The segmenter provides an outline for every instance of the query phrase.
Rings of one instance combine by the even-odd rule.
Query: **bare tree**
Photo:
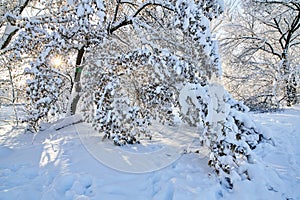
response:
[[[296,1],[278,1],[259,0],[255,1],[246,1],[241,4],[243,8],[241,12],[230,16],[223,27],[225,32],[221,37],[225,63],[227,62],[228,68],[232,70],[224,74],[227,79],[239,95],[250,104],[256,107],[258,103],[265,104],[269,108],[271,105],[276,106],[284,100],[288,106],[297,102],[297,89],[299,85],[296,80],[296,67],[299,62],[300,24],[300,3]],[[245,83],[248,87],[239,88],[239,83]],[[239,74],[232,72],[233,71],[239,72]]]

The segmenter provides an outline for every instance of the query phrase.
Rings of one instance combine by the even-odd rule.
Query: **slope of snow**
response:
[[[251,174],[253,181],[243,181],[236,185],[232,191],[228,191],[219,184],[215,176],[210,175],[211,170],[207,165],[207,158],[204,150],[200,149],[200,153],[189,153],[197,143],[191,141],[189,145],[183,147],[185,151],[179,151],[178,157],[162,168],[143,173],[126,172],[114,169],[101,161],[101,156],[95,156],[95,152],[89,152],[89,144],[95,145],[99,143],[92,140],[83,141],[82,137],[86,137],[89,130],[84,123],[73,125],[68,118],[65,123],[71,125],[64,128],[59,124],[60,129],[56,130],[57,125],[35,135],[23,133],[22,127],[13,127],[7,119],[12,115],[7,107],[0,108],[0,199],[6,200],[13,199],[42,199],[46,200],[55,199],[148,199],[295,199],[300,199],[300,122],[300,105],[277,113],[253,114],[254,120],[268,130],[276,145],[264,144],[255,150],[257,157],[257,164],[252,165]],[[145,154],[159,151],[164,144],[171,145],[170,138],[160,138],[156,141],[153,137],[153,142],[142,141],[142,144],[124,148],[118,150],[125,155],[132,155],[133,151],[141,152]],[[186,133],[192,140],[195,136],[191,133],[191,129],[179,129],[178,132]],[[108,148],[105,156],[114,159],[108,151],[118,147],[113,146]],[[168,130],[157,126],[158,133]],[[165,161],[153,158],[153,162],[163,162]],[[95,140],[102,140],[100,139],[95,136]],[[98,151],[99,155],[104,153]],[[126,159],[119,162],[126,162]]]

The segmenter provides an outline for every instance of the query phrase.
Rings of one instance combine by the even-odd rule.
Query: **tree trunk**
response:
[[[83,57],[85,50],[84,51],[85,46],[84,46],[79,50],[78,51],[76,61],[76,68],[74,80],[74,84],[72,89],[73,91],[72,93],[74,94],[73,98],[71,100],[71,107],[70,114],[73,115],[76,113],[77,108],[80,97],[81,87],[80,81],[82,72],[83,66],[81,66],[83,58]]]
[[[286,99],[287,105],[287,106],[291,106],[296,103],[296,84],[295,77],[291,76],[290,67],[288,60],[287,52],[282,54],[283,62],[283,66],[284,84],[285,82],[284,91],[284,98]]]
[[[15,106],[16,101],[16,97],[15,90],[14,82],[11,69],[12,68],[8,67],[9,74],[11,87],[12,97],[11,102],[13,106],[13,109],[15,114],[16,122],[17,127],[18,125],[19,119],[17,110],[16,109],[16,104]]]

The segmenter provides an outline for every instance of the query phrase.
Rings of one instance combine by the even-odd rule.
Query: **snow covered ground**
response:
[[[158,137],[152,141],[142,141],[142,144],[124,148],[111,146],[118,149],[110,154],[110,146],[103,146],[94,134],[95,140],[88,140],[93,133],[85,123],[65,127],[56,131],[60,127],[59,123],[36,135],[24,134],[22,127],[14,128],[9,120],[13,110],[8,107],[0,108],[0,200],[21,199],[28,199],[32,200],[39,199],[102,199],[106,200],[141,199],[223,199],[300,199],[300,106],[296,106],[276,113],[253,114],[253,119],[268,129],[276,145],[264,144],[255,150],[257,155],[257,163],[251,166],[252,181],[241,181],[236,184],[233,190],[229,191],[222,187],[214,176],[210,174],[211,170],[207,165],[207,151],[201,148],[199,153],[185,153],[184,149],[188,151],[196,147],[195,140],[196,136],[192,134],[190,129],[182,127],[177,132],[186,133],[186,138],[179,134],[183,138],[181,144],[185,144],[180,148],[172,148],[172,141],[168,138]],[[158,163],[157,168],[151,167],[137,173],[133,171],[121,169],[118,166],[125,166],[130,170],[138,164],[145,167],[153,163]],[[136,154],[141,153],[147,158],[134,165],[126,156]],[[157,127],[157,133],[168,132],[165,128]],[[167,158],[160,157],[159,155],[167,155],[173,158],[166,163]],[[124,159],[116,159],[116,152]],[[167,135],[171,135],[177,130],[171,130]],[[108,158],[108,163],[102,160]],[[187,144],[186,139],[192,142]],[[172,157],[173,152],[178,153]]]

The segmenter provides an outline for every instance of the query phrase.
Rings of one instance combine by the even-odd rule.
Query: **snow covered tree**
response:
[[[204,1],[182,0],[173,1],[161,0],[105,1],[101,0],[67,1],[58,0],[50,3],[39,2],[40,13],[29,17],[17,17],[13,15],[20,27],[16,39],[7,46],[11,55],[15,55],[16,61],[28,66],[25,72],[31,78],[27,81],[28,107],[28,122],[30,127],[37,130],[41,120],[47,120],[52,115],[80,112],[79,102],[81,96],[83,118],[89,122],[106,138],[112,139],[116,145],[137,143],[140,136],[152,137],[148,127],[155,119],[166,125],[173,125],[174,110],[178,110],[182,121],[196,127],[204,129],[200,141],[211,149],[210,165],[221,178],[221,182],[231,189],[233,181],[231,177],[237,174],[242,178],[249,178],[247,168],[241,169],[244,163],[251,163],[252,150],[265,138],[246,115],[247,109],[228,95],[223,87],[213,82],[221,78],[221,67],[217,44],[210,31],[210,21],[222,13],[224,3],[220,0],[208,0]],[[63,57],[63,61],[58,62],[57,57]],[[31,59],[24,59],[29,54]]]
[[[291,105],[297,103],[297,90],[299,90],[299,81],[296,75],[297,73],[299,60],[300,22],[300,4],[296,1],[280,1],[258,0],[256,1],[244,1],[240,3],[242,8],[240,12],[236,12],[228,17],[228,21],[224,23],[220,37],[222,41],[222,48],[224,52],[224,63],[229,66],[224,69],[225,80],[229,89],[236,97],[245,101],[251,108],[258,109],[268,109],[277,108],[281,105]]]
[[[99,26],[93,29],[94,25],[83,22],[86,16],[83,15],[84,10],[82,6],[86,4],[69,4],[63,1],[47,2],[30,2],[26,1],[27,5],[26,9],[27,15],[24,17],[20,15],[23,12],[5,14],[6,18],[13,19],[15,24],[14,33],[6,40],[9,31],[5,31],[2,40],[4,45],[1,53],[14,58],[15,63],[18,62],[27,67],[26,73],[32,76],[33,81],[28,82],[27,94],[29,95],[28,108],[36,109],[40,106],[42,107],[37,109],[46,113],[34,114],[36,110],[28,110],[28,115],[26,121],[37,121],[29,124],[34,126],[33,128],[37,130],[39,121],[44,117],[48,118],[50,110],[59,112],[57,114],[72,112],[69,104],[67,105],[62,105],[70,99],[77,99],[76,95],[72,96],[71,93],[74,89],[76,84],[77,89],[80,71],[80,66],[83,56],[85,48],[88,42],[89,34],[94,34],[91,37],[95,44],[99,35],[95,36],[95,31],[99,31]],[[56,107],[52,109],[45,109],[43,104],[38,101],[42,98],[50,98],[49,107]],[[58,86],[60,81],[53,81],[53,77],[65,80],[63,86]],[[46,84],[45,90],[38,92],[39,88]],[[102,23],[103,19],[98,18],[92,20],[98,20],[98,23]],[[15,34],[19,35],[12,42],[11,39]],[[51,94],[56,90],[59,96]],[[64,63],[58,60],[64,58]],[[100,10],[97,14],[102,17]],[[96,1],[91,3],[96,5]],[[44,81],[41,81],[41,76]]]
[[[117,35],[120,40],[126,44],[130,43],[129,37],[135,37],[135,45],[128,45],[112,44],[109,37],[107,42],[111,49],[107,53],[101,52],[98,58],[94,52],[87,60],[94,60],[88,70],[89,77],[84,79],[97,83],[86,82],[88,89],[92,85],[100,86],[99,98],[97,98],[97,112],[101,117],[95,121],[95,127],[100,127],[101,131],[111,125],[111,121],[119,118],[113,115],[119,115],[127,109],[129,100],[131,109],[137,109],[140,114],[134,114],[142,118],[132,130],[142,126],[143,133],[151,118],[156,118],[163,122],[167,121],[171,125],[173,115],[172,108],[178,106],[178,95],[181,87],[186,81],[197,82],[205,82],[206,77],[219,76],[220,72],[219,60],[215,43],[209,35],[208,19],[205,15],[212,19],[213,14],[198,12],[205,5],[192,3],[188,1],[181,1],[174,5],[170,4],[156,4],[146,3],[141,5],[133,15],[136,19],[127,21],[127,18],[132,19],[132,17],[121,19],[121,24],[128,25],[129,23],[133,27],[123,27],[111,36]],[[117,105],[111,100],[108,104],[103,98],[112,98],[113,96],[125,103],[124,107],[117,106],[115,111],[113,105]],[[126,133],[126,137],[133,138],[129,140],[135,140],[136,131],[130,131],[126,129],[117,131],[120,133]],[[132,118],[124,114],[123,119],[118,124],[135,124],[127,118]],[[196,42],[200,45],[194,49],[187,47],[185,43],[191,43]],[[195,56],[189,63],[182,60],[191,55]],[[125,54],[115,50],[116,48],[129,49]],[[189,20],[189,13],[185,12],[194,12],[195,17]],[[141,12],[141,9],[148,6],[150,7],[148,12]],[[123,137],[123,134],[114,137],[115,141]],[[184,69],[183,76],[175,75]],[[105,60],[101,62],[99,60],[109,57],[110,61]],[[97,82],[102,79],[109,80],[105,85],[105,81]],[[123,6],[125,12],[130,9]],[[99,50],[109,48],[101,46]],[[141,49],[136,50],[136,46],[141,46]],[[114,24],[110,28],[115,31]],[[100,79],[92,79],[98,75]],[[85,101],[84,105],[92,105]],[[101,72],[94,70],[99,67]],[[177,66],[177,69],[173,69],[173,65]],[[103,108],[102,105],[104,105],[110,108]],[[135,13],[140,12],[140,17]],[[199,60],[203,65],[198,65]],[[185,19],[185,25],[181,20]],[[180,57],[174,54],[182,54]],[[108,72],[108,76],[102,76]],[[129,76],[135,76],[134,80]],[[176,83],[174,77],[178,77]],[[91,102],[92,98],[86,98]],[[123,35],[117,34],[122,31]],[[211,57],[205,55],[210,53]],[[215,5],[214,9],[219,8]],[[156,11],[162,9],[159,13]],[[177,34],[178,38],[173,36]],[[90,117],[91,113],[86,115]],[[110,30],[110,34],[114,33]],[[177,84],[177,88],[173,86]],[[123,88],[125,84],[127,88]],[[112,134],[108,133],[108,137]],[[128,99],[124,100],[126,96]],[[126,33],[130,35],[124,35]]]
[[[8,103],[13,105],[14,110],[17,124],[18,124],[19,119],[15,104],[19,100],[21,99],[24,94],[24,85],[22,84],[25,80],[21,76],[23,72],[22,67],[20,68],[20,63],[14,63],[15,55],[9,55],[8,50],[9,52],[8,44],[12,41],[14,36],[16,35],[18,31],[17,22],[15,16],[20,16],[24,10],[28,5],[29,1],[8,1],[4,0],[0,2],[0,68],[2,76],[0,80],[0,103],[3,102]]]
[[[183,121],[192,126],[201,127],[205,130],[200,140],[209,147],[212,151],[209,163],[221,177],[221,181],[228,187],[232,187],[232,181],[231,176],[238,174],[241,179],[250,179],[247,169],[242,165],[253,162],[252,151],[258,143],[266,139],[248,118],[246,113],[248,109],[240,103],[234,100],[225,92],[223,87],[210,83],[212,76],[218,77],[220,73],[216,51],[216,47],[213,42],[209,43],[203,38],[210,39],[210,32],[195,37],[193,30],[200,30],[189,28],[189,26],[201,27],[193,22],[186,22],[184,29],[183,24],[174,26],[179,21],[165,17],[163,21],[165,25],[163,29],[150,27],[144,16],[140,19],[136,18],[132,23],[132,27],[126,27],[118,37],[123,42],[122,46],[118,42],[112,44],[110,40],[104,42],[97,52],[88,56],[84,78],[85,104],[85,116],[88,121],[92,122],[95,128],[105,133],[105,137],[112,138],[117,145],[136,142],[140,134],[148,134],[147,127],[154,118],[172,124],[173,111],[177,108]],[[199,21],[203,30],[209,31],[209,24],[205,23],[202,16]],[[134,45],[130,45],[131,40],[125,32],[131,32],[130,36],[135,38]],[[193,50],[186,44],[198,44]],[[142,37],[136,37],[133,33],[137,30]],[[187,6],[184,11],[193,10]],[[125,49],[125,52],[120,52],[116,49]],[[177,8],[181,8],[182,4],[176,4]],[[135,49],[139,45],[142,49]],[[96,113],[96,119],[92,114]],[[122,22],[126,24],[130,22]]]

